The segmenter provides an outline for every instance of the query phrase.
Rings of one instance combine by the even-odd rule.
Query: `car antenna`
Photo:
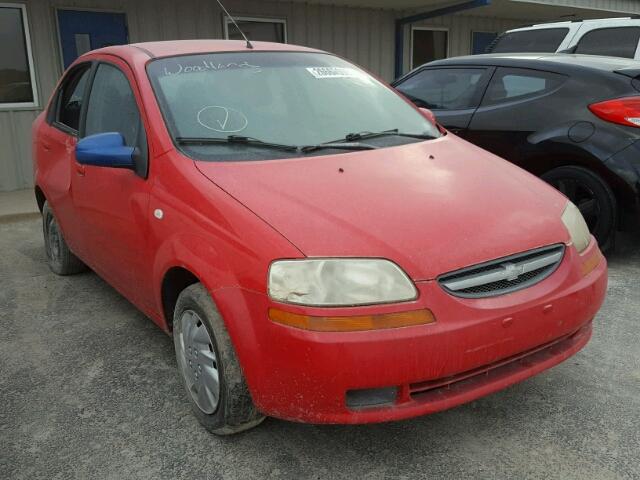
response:
[[[226,15],[232,22],[240,33],[246,42],[246,47],[253,50],[253,46],[247,37],[244,33],[240,28],[235,20],[229,13],[221,1],[222,0],[216,0]]]

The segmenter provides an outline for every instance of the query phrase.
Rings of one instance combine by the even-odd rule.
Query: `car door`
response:
[[[468,128],[467,139],[471,142],[514,163],[521,165],[526,156],[523,151],[527,144],[527,139],[530,134],[548,126],[560,116],[561,112],[554,112],[554,103],[548,98],[560,88],[568,77],[555,73],[523,68],[499,67],[495,72],[483,97],[481,104],[476,111]]]
[[[480,102],[483,93],[494,69],[490,67],[477,67],[473,66],[465,67],[451,66],[453,67],[426,67],[398,81],[394,87],[418,106],[430,109],[436,116],[439,123],[452,132],[464,136],[473,115]]]
[[[52,208],[68,244],[75,253],[82,256],[79,226],[75,220],[76,216],[71,198],[71,180],[74,173],[75,151],[80,125],[80,116],[86,99],[91,68],[91,63],[82,63],[69,70],[65,75],[52,98],[47,113],[46,122],[42,124],[35,146],[40,171],[48,201]]]
[[[140,297],[140,285],[144,280],[149,260],[147,249],[148,208],[150,183],[147,179],[147,168],[148,151],[145,125],[133,75],[125,63],[115,59],[108,62],[104,61],[96,62],[80,133],[83,138],[102,133],[119,132],[124,138],[126,145],[137,148],[136,170],[86,165],[82,165],[75,161],[75,173],[72,178],[72,195],[74,207],[82,233],[84,260],[111,284],[132,300],[146,304],[152,300]]]

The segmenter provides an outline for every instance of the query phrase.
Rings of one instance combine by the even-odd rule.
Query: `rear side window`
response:
[[[85,97],[85,91],[89,77],[90,67],[86,66],[71,72],[67,79],[64,81],[58,94],[57,105],[57,113],[55,116],[56,123],[63,125],[76,132],[79,130],[80,116]]]
[[[481,93],[478,87],[486,69],[482,68],[446,68],[441,69],[425,69],[408,78],[395,87],[402,93],[419,106],[437,110],[452,110],[474,108],[478,106]]]
[[[551,28],[547,29],[536,29],[506,33],[498,38],[490,52],[497,53],[526,52],[556,52],[559,46],[566,36],[569,30],[568,28]]]
[[[141,120],[135,99],[128,80],[124,74],[116,67],[103,63],[98,66],[91,90],[86,117],[85,136],[99,133],[116,132],[121,133],[125,139],[126,145],[136,147],[141,127]]]
[[[634,58],[640,38],[640,27],[620,27],[618,28],[606,28],[594,30],[587,33],[580,39],[575,49],[575,53],[580,54],[611,56],[629,58]]]
[[[505,102],[531,98],[545,94],[559,87],[566,80],[565,76],[554,73],[515,68],[499,68],[495,73],[488,87],[482,102],[483,106],[499,104]]]

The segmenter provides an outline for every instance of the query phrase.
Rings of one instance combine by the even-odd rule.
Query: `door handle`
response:
[[[42,146],[45,151],[50,151],[51,149],[51,145],[47,143],[43,143]]]
[[[76,171],[78,175],[83,176],[85,175],[85,166],[77,163],[76,162],[75,167]]]

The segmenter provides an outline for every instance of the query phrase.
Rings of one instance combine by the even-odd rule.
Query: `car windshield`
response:
[[[299,156],[343,153],[356,150],[404,144],[441,136],[435,126],[392,90],[350,63],[330,54],[298,52],[233,52],[172,57],[155,60],[149,64],[147,70],[170,133],[179,147],[193,158],[216,161],[257,160]]]

